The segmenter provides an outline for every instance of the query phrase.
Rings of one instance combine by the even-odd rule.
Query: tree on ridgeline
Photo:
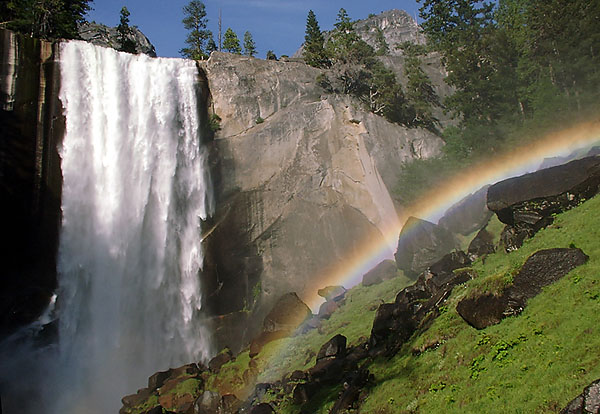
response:
[[[79,38],[78,25],[85,21],[85,16],[90,9],[89,0],[5,0],[0,7],[0,20],[2,27],[33,37],[52,40],[60,38],[71,39]]]
[[[118,50],[121,51],[134,54],[137,53],[136,46],[135,42],[132,39],[132,33],[131,29],[129,25],[129,19],[130,13],[127,8],[128,7],[123,6],[120,12],[120,22],[117,27],[118,39],[120,46]]]
[[[435,131],[438,120],[432,115],[432,109],[433,105],[440,106],[439,98],[433,88],[431,81],[421,67],[422,63],[420,57],[425,54],[425,47],[410,42],[406,42],[399,46],[403,50],[405,59],[404,70],[407,79],[406,86],[406,99],[411,103],[412,119],[411,124],[417,126],[421,126],[429,129]]]
[[[324,37],[313,10],[309,10],[307,18],[305,34],[305,41],[303,51],[303,60],[309,65],[315,67],[329,67],[331,62],[327,56],[324,46]]]
[[[278,60],[276,55],[273,50],[268,50],[266,53],[266,60],[273,60],[277,61]]]
[[[208,54],[209,54],[214,51],[218,51],[218,47],[214,39],[212,32],[211,32],[208,40],[206,50]]]
[[[230,28],[225,31],[224,36],[223,45],[223,49],[231,53],[240,54],[242,53],[242,51],[239,40],[236,33]]]
[[[252,57],[257,53],[256,46],[252,36],[250,32],[246,31],[244,34],[244,55]]]
[[[188,46],[180,50],[181,55],[187,58],[198,60],[207,58],[206,45],[210,38],[211,33],[207,28],[206,8],[203,2],[199,0],[193,0],[183,7],[184,18],[182,21],[184,26],[189,32],[185,42]]]

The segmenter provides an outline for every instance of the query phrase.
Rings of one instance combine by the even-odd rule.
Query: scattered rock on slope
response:
[[[560,411],[560,414],[600,414],[600,379],[595,381],[585,388],[583,392],[569,403],[564,409]]]
[[[373,285],[378,284],[386,280],[390,280],[398,275],[398,269],[395,261],[391,260],[384,260],[364,275],[363,274],[362,282],[363,286],[369,286]]]
[[[398,268],[404,271],[406,275],[413,278],[425,270],[431,265],[439,260],[445,255],[459,246],[454,236],[446,229],[430,222],[413,217],[410,217],[402,229],[399,238],[397,250],[395,257]]]
[[[550,168],[499,182],[490,187],[487,194],[487,204],[489,209],[495,212],[500,220],[507,225],[502,234],[501,239],[504,246],[507,251],[519,248],[525,239],[530,237],[542,228],[552,223],[553,219],[552,215],[565,211],[578,205],[585,200],[590,198],[598,192],[600,184],[600,156],[595,156],[573,161],[566,164]]]
[[[513,284],[498,294],[487,293],[473,298],[462,299],[457,306],[457,311],[464,320],[475,328],[480,329],[496,324],[506,317],[520,314],[526,306],[528,300],[540,293],[542,288],[558,280],[575,268],[583,264],[589,259],[580,249],[558,248],[538,251],[529,257],[517,275],[514,276]]]
[[[487,193],[489,186],[485,186],[476,192],[464,198],[449,209],[439,221],[438,224],[454,234],[468,235],[482,228],[486,225],[493,214],[488,208],[486,204],[487,198]]]

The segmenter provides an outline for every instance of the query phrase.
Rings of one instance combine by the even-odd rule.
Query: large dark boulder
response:
[[[321,347],[317,355],[316,360],[318,361],[322,359],[329,358],[340,358],[345,356],[346,352],[346,346],[347,340],[345,336],[338,334],[333,337]]]
[[[558,280],[575,268],[585,263],[589,258],[579,249],[558,248],[539,251],[530,256],[522,267],[518,274],[514,276],[512,285],[497,294],[486,293],[478,296],[464,299],[457,304],[457,311],[465,321],[475,328],[480,329],[496,324],[506,317],[520,314],[525,307],[528,300],[540,293],[542,288]]]
[[[455,234],[459,234],[468,235],[482,228],[486,225],[493,214],[488,208],[486,203],[487,199],[487,193],[489,186],[485,186],[474,193],[466,197],[448,209],[442,218],[439,220],[438,225]]]
[[[363,286],[369,286],[373,285],[378,284],[386,280],[392,279],[398,275],[398,269],[395,261],[391,260],[384,260],[364,275],[362,281]]]
[[[395,258],[398,268],[404,271],[407,276],[415,278],[423,271],[443,257],[446,254],[458,247],[457,242],[453,234],[444,228],[430,222],[413,217],[410,217],[405,224],[399,236],[398,246]]]
[[[496,183],[488,189],[487,198],[487,204],[489,209],[495,212],[500,220],[507,225],[502,235],[502,241],[507,251],[513,250],[520,247],[524,239],[533,235],[540,229],[552,223],[554,214],[562,212],[574,207],[593,196],[598,192],[600,184],[600,156],[593,156],[570,162],[566,164],[542,170]]]
[[[493,253],[496,251],[496,247],[494,243],[494,238],[493,234],[489,232],[486,228],[482,228],[477,234],[470,243],[467,251],[471,256],[476,257],[481,257],[481,256]]]
[[[570,402],[564,409],[560,411],[560,414],[600,414],[600,379],[595,381],[585,388],[583,392]]]
[[[454,286],[464,283],[472,278],[470,271],[454,271],[470,264],[470,260],[464,252],[458,251],[446,255],[430,266],[428,270],[422,273],[414,284],[405,288],[398,293],[394,303],[381,304],[378,309],[373,324],[369,344],[376,354],[381,351],[392,354],[414,334],[416,330],[426,326],[438,313],[439,308],[449,296]]]
[[[310,308],[299,298],[295,292],[284,294],[280,299],[279,299],[272,309],[266,316],[264,320],[263,327],[263,332],[287,331],[291,333],[303,322],[312,316]]]

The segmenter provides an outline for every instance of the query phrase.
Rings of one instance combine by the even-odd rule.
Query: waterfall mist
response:
[[[158,370],[206,359],[210,356],[209,335],[202,316],[200,276],[203,260],[201,245],[201,221],[211,214],[212,202],[205,152],[201,144],[197,90],[198,74],[195,62],[178,59],[154,59],[141,55],[131,55],[77,41],[69,41],[60,46],[61,100],[66,114],[66,133],[60,151],[63,171],[62,222],[58,262],[59,286],[55,312],[58,317],[59,343],[31,357],[37,367],[25,383],[41,382],[38,407],[49,414],[116,413],[121,405],[120,398],[145,386],[148,376]]]

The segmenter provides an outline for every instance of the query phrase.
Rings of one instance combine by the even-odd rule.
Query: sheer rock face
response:
[[[398,165],[416,158],[437,155],[443,142],[428,131],[401,127],[363,110],[359,104],[346,97],[326,95],[314,82],[320,71],[300,63],[267,61],[215,52],[208,61],[201,63],[212,97],[212,111],[221,118],[221,130],[217,132],[214,143],[215,160],[214,175],[217,202],[216,227],[210,236],[211,254],[212,282],[207,280],[209,306],[217,314],[224,315],[250,308],[249,317],[240,316],[237,344],[245,343],[258,328],[248,321],[260,321],[276,299],[286,292],[295,291],[305,301],[313,300],[318,289],[328,285],[327,276],[334,267],[342,264],[369,243],[385,243],[383,233],[398,226],[396,212],[388,190],[393,186]]]
[[[109,27],[105,25],[92,22],[85,22],[78,27],[79,34],[82,39],[95,45],[117,49],[120,47],[120,43],[118,39],[117,27]],[[155,48],[147,37],[135,26],[131,26],[131,34],[127,37],[135,43],[137,53],[142,53],[153,57],[157,57]]]
[[[0,247],[2,254],[2,288],[0,292],[0,338],[21,326],[36,320],[48,305],[56,283],[56,257],[60,219],[61,175],[57,145],[61,138],[64,125],[61,105],[57,97],[59,79],[58,66],[54,61],[56,46],[51,43],[16,34],[7,30],[0,29],[0,201],[0,215],[3,219]]]

